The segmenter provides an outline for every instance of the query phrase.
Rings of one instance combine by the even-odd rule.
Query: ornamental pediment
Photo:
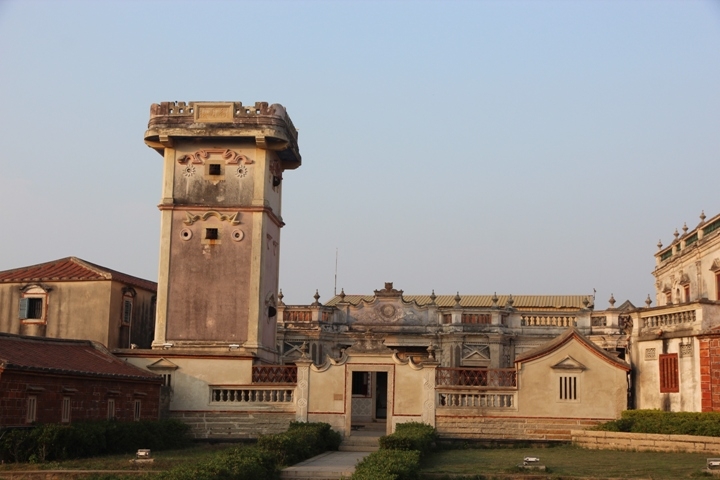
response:
[[[568,355],[564,359],[557,363],[551,366],[552,369],[560,370],[577,371],[583,371],[587,369],[587,367],[572,357]]]
[[[428,318],[427,311],[420,311],[399,301],[380,300],[370,304],[360,305],[354,308],[351,308],[349,313],[352,323],[361,324],[381,324],[404,325],[421,325],[427,323]]]
[[[163,357],[155,362],[146,366],[146,368],[152,371],[159,370],[175,370],[179,368],[177,365]]]

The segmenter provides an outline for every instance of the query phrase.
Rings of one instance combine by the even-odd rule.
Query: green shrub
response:
[[[416,480],[419,478],[420,466],[420,452],[415,450],[404,451],[402,450],[380,450],[370,454],[361,461],[357,466],[351,478],[353,480]]]
[[[381,449],[402,450],[417,450],[424,454],[429,453],[434,448],[437,438],[437,434],[435,428],[427,424],[416,422],[397,424],[395,433],[381,437],[379,443]]]
[[[342,439],[340,435],[332,430],[329,424],[321,423],[292,422],[285,433],[261,436],[258,440],[258,447],[273,452],[279,465],[291,465],[329,450],[337,450]]]
[[[676,434],[711,436],[720,437],[720,412],[667,412],[659,410],[630,410],[622,412],[620,419],[602,424],[593,428],[596,430],[641,433]]]
[[[271,479],[276,477],[275,455],[271,452],[254,446],[252,447],[238,447],[225,452],[220,452],[208,460],[194,465],[177,467],[156,476],[156,480],[250,480]]]
[[[189,426],[177,420],[164,420],[160,421],[126,422],[107,421],[93,422],[80,422],[67,425],[55,424],[43,424],[28,428],[6,430],[0,434],[0,459],[5,461],[22,462],[32,461],[39,462],[96,456],[104,454],[134,452],[140,448],[148,448],[154,450],[162,450],[172,448],[180,448],[190,443]]]
[[[218,453],[209,460],[190,466],[181,466],[154,477],[160,480],[225,480],[252,480],[271,479],[276,477],[280,466],[291,465],[329,450],[337,450],[341,441],[341,436],[324,423],[314,423],[292,422],[286,432],[263,436],[258,439],[258,443],[252,447],[240,447],[224,452]]]

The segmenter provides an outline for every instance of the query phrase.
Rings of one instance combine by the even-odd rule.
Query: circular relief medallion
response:
[[[186,177],[191,177],[195,175],[196,169],[194,165],[187,165],[184,169],[183,171],[183,175]]]
[[[231,236],[232,239],[237,242],[241,241],[244,237],[244,233],[241,229],[236,229],[232,231]]]
[[[244,165],[239,165],[236,170],[236,174],[235,172],[236,177],[241,178],[245,177],[247,175],[248,171],[247,167]]]
[[[186,241],[191,239],[192,237],[192,231],[186,228],[183,228],[180,233],[181,239]]]
[[[384,305],[380,307],[380,312],[383,317],[389,318],[394,316],[396,312],[396,308],[392,305]]]

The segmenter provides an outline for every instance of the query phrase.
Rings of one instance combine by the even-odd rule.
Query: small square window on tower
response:
[[[221,165],[219,164],[210,164],[209,167],[208,171],[209,175],[221,175]]]
[[[218,229],[216,228],[206,228],[205,233],[205,239],[212,240],[216,240],[219,238],[218,235]]]

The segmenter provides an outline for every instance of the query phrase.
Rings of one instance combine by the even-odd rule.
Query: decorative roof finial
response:
[[[650,306],[652,303],[652,301],[649,294],[648,293],[647,299],[646,297],[645,303],[647,306],[647,308],[650,308]]]
[[[659,240],[657,246],[659,251],[660,250],[661,250],[663,245],[661,241],[662,240]]]
[[[315,300],[313,304],[311,305],[316,306],[322,305],[319,302],[320,296],[317,289],[316,290],[315,294],[313,297]]]
[[[589,304],[590,303],[588,298],[586,297],[585,297],[582,302],[582,303],[587,310]]]
[[[704,213],[704,210],[702,210],[701,213],[700,217],[699,217],[701,221],[700,224],[701,225],[705,222],[706,216]]]
[[[611,292],[611,296],[609,300],[608,301],[610,305],[610,308],[614,308],[616,301],[613,294]]]
[[[278,295],[278,305],[284,305],[283,300],[284,296],[282,292],[282,289],[280,289]]]
[[[345,302],[345,298],[346,294],[344,292],[344,288],[341,288],[341,291],[339,295],[340,299],[340,302]]]
[[[435,294],[434,289],[433,289],[431,294],[430,297],[431,303],[429,304],[433,305],[435,304],[436,298],[437,298]]]
[[[512,294],[510,294],[506,302],[506,307],[511,308],[513,308],[514,300]]]
[[[684,222],[684,224],[682,228],[683,232],[683,236],[685,236],[687,234],[688,228],[686,222]]]
[[[675,241],[677,241],[679,236],[679,233],[677,228],[676,228],[673,234],[674,238],[675,236]]]
[[[461,297],[459,295],[459,290],[454,298],[455,302],[455,306],[458,307],[460,306]]]
[[[497,308],[498,306],[498,300],[499,300],[495,291],[492,298],[491,297],[492,303],[492,307]]]

